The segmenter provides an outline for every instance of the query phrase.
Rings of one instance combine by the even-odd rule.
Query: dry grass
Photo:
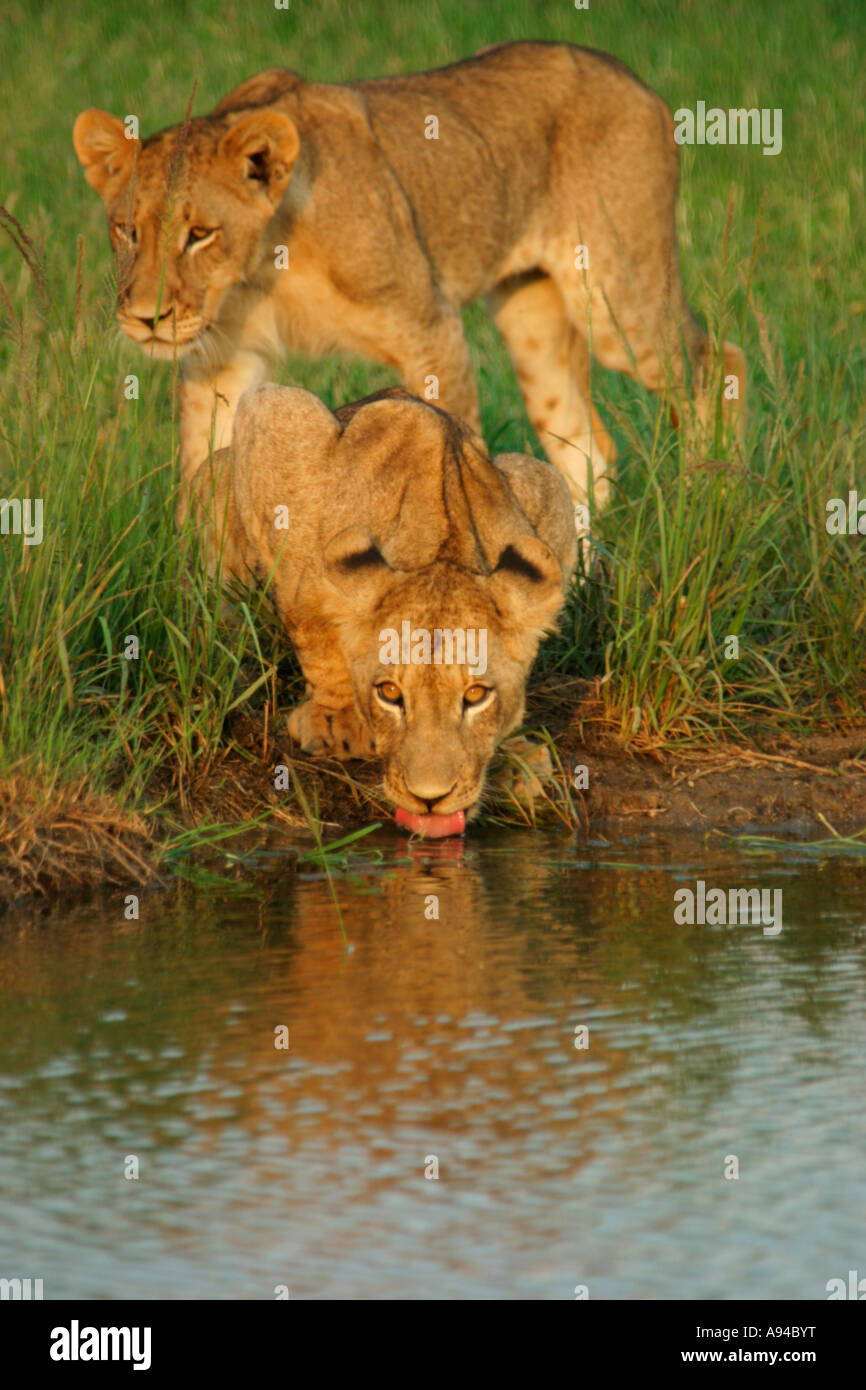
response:
[[[137,888],[157,877],[158,853],[153,835],[143,816],[125,810],[109,795],[90,792],[84,780],[64,785],[37,769],[19,770],[0,779],[0,906],[25,895],[78,892],[107,885]]]

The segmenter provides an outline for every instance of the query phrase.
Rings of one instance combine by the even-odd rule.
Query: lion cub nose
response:
[[[425,804],[429,813],[433,813],[437,804],[446,799],[454,790],[456,782],[447,789],[443,790],[434,790],[429,786],[410,786],[407,782],[407,789],[412,796]]]
[[[158,323],[162,323],[170,317],[173,309],[169,308],[161,312],[157,318],[154,312],[148,313],[143,313],[138,309],[131,311],[132,316],[137,318],[144,326],[151,328]]]

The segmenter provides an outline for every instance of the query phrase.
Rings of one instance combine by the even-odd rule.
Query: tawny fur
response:
[[[263,385],[249,390],[238,407],[232,446],[203,463],[191,481],[189,498],[214,574],[266,581],[280,617],[293,642],[307,681],[307,699],[290,716],[290,732],[306,749],[345,758],[374,754],[384,759],[384,787],[392,801],[415,813],[477,810],[489,761],[497,746],[522,722],[527,678],[540,640],[560,612],[574,569],[577,549],[572,504],[563,478],[546,462],[514,453],[490,458],[481,439],[463,424],[396,388],[332,413],[317,397],[297,388]],[[480,677],[465,663],[383,662],[383,632],[401,632],[404,621],[413,629],[485,630],[487,668]],[[401,706],[383,702],[377,689],[385,681],[400,689]],[[464,696],[480,683],[488,692],[478,705],[468,705]]]
[[[181,395],[182,477],[188,480],[211,446],[225,446],[242,391],[265,377],[268,354],[286,344],[313,356],[344,349],[395,368],[407,389],[480,428],[475,384],[460,308],[484,295],[513,357],[530,418],[549,457],[565,475],[575,502],[606,500],[615,448],[590,399],[590,361],[631,374],[655,391],[667,391],[679,417],[687,410],[686,381],[690,375],[698,419],[707,420],[723,373],[737,376],[739,400],[723,407],[738,412],[745,392],[745,365],[738,348],[724,343],[720,370],[712,366],[707,336],[691,316],[681,284],[674,236],[678,165],[671,113],[663,101],[618,61],[599,52],[553,43],[502,44],[439,71],[336,86],[314,84],[283,68],[263,72],[231,92],[212,113],[140,141],[126,139],[121,121],[93,108],[78,116],[73,142],[88,179],[104,200],[119,261],[121,326],[154,356],[184,355]],[[279,247],[287,248],[288,268],[277,268]]]

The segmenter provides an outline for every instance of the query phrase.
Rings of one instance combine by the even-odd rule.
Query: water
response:
[[[43,1277],[45,1298],[271,1298],[280,1284],[295,1298],[573,1298],[579,1284],[594,1298],[824,1298],[827,1280],[866,1270],[866,1122],[864,1100],[866,921],[863,860],[808,861],[795,852],[767,860],[681,838],[586,848],[556,834],[471,832],[467,840],[434,843],[400,865],[406,844],[380,831],[385,863],[364,863],[336,884],[350,948],[345,950],[326,881],[297,875],[278,855],[258,861],[259,902],[184,884],[143,894],[139,921],[124,920],[121,893],[84,905],[0,918],[0,1277]],[[673,893],[700,878],[713,886],[782,888],[784,929],[774,938],[757,926],[677,926]],[[128,1155],[138,1158],[138,1180],[123,1176]],[[588,1026],[588,1049],[574,1048],[578,1026]],[[278,1028],[289,1028],[289,1050],[274,1047]]]

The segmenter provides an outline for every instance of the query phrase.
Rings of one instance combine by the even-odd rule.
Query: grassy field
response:
[[[30,887],[54,855],[116,853],[121,878],[155,833],[181,836],[186,786],[217,775],[226,718],[233,711],[266,706],[272,722],[295,695],[285,637],[259,599],[240,609],[238,626],[223,629],[190,547],[172,529],[177,433],[173,372],[146,360],[115,332],[111,261],[101,205],[81,175],[69,138],[76,113],[90,105],[139,116],[143,135],[180,119],[195,84],[194,111],[205,112],[239,80],[276,63],[328,81],[438,66],[498,40],[545,36],[609,50],[629,64],[675,108],[707,105],[782,108],[785,145],[776,158],[747,145],[683,148],[679,235],[685,282],[696,313],[744,346],[750,363],[750,404],[744,457],[727,465],[686,457],[652,397],[631,381],[598,370],[595,398],[621,449],[619,485],[599,527],[593,577],[573,594],[560,632],[546,644],[538,668],[596,679],[606,718],[626,737],[656,742],[750,736],[773,722],[796,732],[861,719],[866,671],[866,596],[862,537],[826,534],[826,502],[866,483],[866,255],[866,23],[859,2],[605,0],[584,11],[558,4],[320,0],[278,11],[268,0],[214,6],[167,0],[122,7],[105,0],[51,6],[6,1],[0,19],[0,111],[4,133],[0,251],[0,497],[43,497],[46,529],[40,546],[0,536],[0,865]],[[525,416],[509,360],[482,310],[467,312],[488,443],[542,452]],[[280,362],[274,378],[304,385],[336,406],[394,380],[359,361]],[[132,371],[140,378],[140,400],[125,401],[122,381]],[[130,633],[140,641],[137,662],[122,655]],[[739,637],[739,658],[724,655],[730,635]]]

